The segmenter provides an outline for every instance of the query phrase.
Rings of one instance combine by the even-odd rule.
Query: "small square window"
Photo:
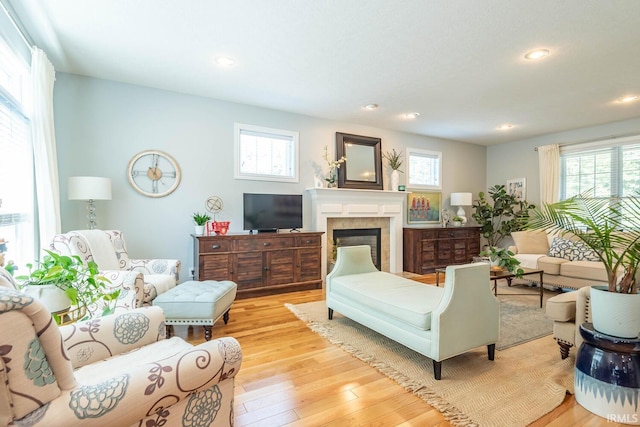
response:
[[[442,153],[438,152],[411,148],[407,148],[408,168],[408,187],[414,188],[437,189],[442,189]]]
[[[295,182],[299,182],[299,168],[298,164],[299,148],[299,132],[255,126],[235,122],[235,178],[239,179]]]

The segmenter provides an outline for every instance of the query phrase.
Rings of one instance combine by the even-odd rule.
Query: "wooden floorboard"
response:
[[[243,354],[243,364],[236,378],[235,401],[235,423],[236,427],[251,426],[382,426],[450,426],[446,419],[436,410],[369,365],[350,355],[312,331],[283,305],[287,303],[296,304],[325,299],[322,290],[310,290],[241,300],[237,300],[232,307],[228,325],[220,321],[213,328],[213,337],[233,336],[241,343]],[[562,405],[532,424],[532,426],[622,426],[594,415],[577,404],[573,396],[568,395]],[[195,344],[205,341],[202,327],[175,326],[175,334]]]

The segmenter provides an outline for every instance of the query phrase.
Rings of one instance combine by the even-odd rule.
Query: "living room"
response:
[[[189,280],[196,266],[193,254],[193,212],[205,212],[208,197],[219,197],[225,205],[215,219],[230,222],[230,233],[243,233],[243,193],[303,194],[303,229],[311,230],[313,208],[307,189],[315,187],[314,178],[323,179],[327,173],[323,156],[326,145],[332,157],[336,152],[336,131],[382,139],[382,151],[417,149],[442,152],[442,207],[452,211],[450,193],[465,192],[475,194],[514,178],[526,178],[526,199],[538,205],[540,198],[537,147],[552,144],[575,144],[640,134],[639,103],[619,104],[614,101],[621,96],[640,92],[636,76],[638,32],[631,18],[639,7],[629,0],[601,6],[596,2],[570,2],[564,5],[544,1],[527,20],[500,2],[477,5],[466,2],[432,12],[439,18],[461,15],[439,28],[443,33],[421,33],[419,41],[401,49],[386,40],[411,13],[394,14],[391,2],[346,7],[342,19],[335,5],[301,5],[288,2],[237,9],[218,4],[224,13],[216,14],[208,7],[210,26],[172,36],[179,43],[210,44],[208,55],[234,54],[233,38],[246,31],[233,13],[246,12],[261,31],[261,18],[273,19],[281,29],[288,20],[295,23],[294,30],[268,39],[293,38],[306,27],[311,31],[310,40],[322,39],[339,26],[337,40],[309,45],[309,50],[336,49],[315,60],[293,61],[305,52],[299,47],[270,49],[262,43],[258,32],[245,41],[262,47],[262,62],[239,56],[237,65],[227,68],[209,65],[193,71],[187,58],[172,61],[173,86],[163,86],[159,71],[168,65],[159,62],[140,67],[136,44],[179,59],[181,49],[157,34],[137,30],[134,19],[148,19],[143,7],[122,3],[83,5],[66,2],[54,5],[8,1],[32,43],[45,51],[57,70],[53,94],[61,231],[86,228],[86,202],[68,199],[68,177],[99,176],[111,179],[112,199],[96,201],[98,228],[123,230],[130,253],[151,258],[181,259],[180,281]],[[299,132],[299,177],[297,183],[235,179],[234,165],[234,123]],[[153,149],[169,153],[180,167],[182,178],[176,190],[163,198],[144,197],[131,186],[126,175],[128,162],[138,153]],[[462,61],[459,56],[476,56],[463,47],[450,63],[437,55],[455,52],[454,45],[473,40],[476,30],[488,34],[480,48],[509,38],[488,67],[477,60]],[[424,74],[434,80],[422,79],[421,91],[444,82],[433,77],[439,61],[457,83],[446,87],[452,99],[445,102],[443,92],[433,92],[419,102],[432,105],[422,110],[405,80]],[[398,64],[420,49],[446,42],[444,49],[428,48],[426,57],[408,67],[421,72],[404,73],[397,80],[386,65],[376,78],[378,45]],[[306,61],[316,66],[315,61],[333,62],[334,71],[315,75],[312,68],[290,79],[290,88],[269,79],[267,72],[295,62],[295,72],[307,69]],[[84,65],[81,60],[98,33],[105,32],[117,47],[100,54],[103,60]],[[354,39],[370,39],[370,44],[352,56],[366,72],[343,69]],[[531,48],[548,46],[552,53],[540,63],[529,63],[521,57]],[[305,101],[312,95],[341,113],[307,109]],[[359,13],[368,25],[375,18],[380,20],[374,28],[381,34],[370,34],[366,24],[347,31]],[[260,87],[244,84],[244,77],[265,72]],[[321,87],[325,78],[333,99],[326,99],[308,87]],[[543,86],[549,101],[532,105],[529,100]],[[370,94],[365,100],[358,83],[371,73]],[[168,9],[156,18],[169,29],[174,24]],[[604,58],[620,70],[594,71]],[[411,20],[405,35],[426,25],[420,20]],[[580,46],[578,40],[603,40],[595,48]],[[519,19],[526,20],[527,36],[517,36]],[[390,189],[390,169],[383,169],[384,189]],[[564,37],[584,25],[591,28],[570,39]],[[199,80],[206,81],[216,90],[195,89]],[[397,118],[404,112],[420,111],[415,119]],[[597,93],[590,101],[577,98],[579,92]],[[538,36],[563,26],[569,28],[549,37]],[[571,53],[572,67],[556,68]],[[379,103],[377,110],[364,110],[364,104]],[[61,30],[65,18],[71,22],[68,33]],[[535,28],[534,17],[550,20]],[[506,122],[514,124],[512,129],[495,129]],[[261,92],[262,100],[248,96],[253,92]],[[63,11],[75,10],[77,21]],[[466,67],[474,71],[470,75],[458,71]],[[598,50],[598,55],[587,56],[588,49]],[[412,5],[427,15],[426,6]],[[406,168],[399,181],[406,184]],[[135,70],[124,73],[129,62]],[[228,90],[240,86],[240,94]],[[490,83],[476,87],[474,81]]]

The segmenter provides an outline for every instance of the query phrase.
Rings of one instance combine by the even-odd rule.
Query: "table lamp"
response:
[[[453,208],[453,206],[458,206],[458,210],[455,215],[462,218],[462,223],[465,224],[467,223],[466,212],[465,214],[464,206],[472,206],[472,193],[451,193],[450,200],[450,204]]]
[[[96,220],[94,200],[111,200],[112,196],[111,189],[111,181],[109,178],[101,177],[77,176],[79,177],[68,177],[68,200],[84,200],[88,202],[87,210],[88,226],[89,229],[95,229],[97,225]]]

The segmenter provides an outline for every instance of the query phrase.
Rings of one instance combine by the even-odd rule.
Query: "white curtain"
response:
[[[55,235],[61,233],[59,183],[57,161],[53,109],[53,90],[55,78],[55,72],[54,68],[43,51],[34,47],[32,53],[31,69],[32,91],[32,101],[31,128],[35,168],[36,194],[38,210],[38,221],[40,244],[40,248],[47,248]]]
[[[549,204],[559,201],[560,173],[560,148],[558,144],[552,144],[538,147],[539,168],[540,186],[540,198],[541,204]]]

